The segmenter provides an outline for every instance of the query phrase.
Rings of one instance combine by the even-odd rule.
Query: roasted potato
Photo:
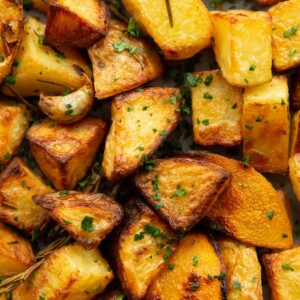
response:
[[[300,283],[300,248],[299,246],[293,249],[284,251],[277,253],[267,253],[262,256],[262,260],[267,281],[271,289],[272,295],[274,300],[298,300],[300,296],[299,281]]]
[[[225,299],[223,296],[225,292],[225,281],[224,283],[225,274],[220,256],[214,245],[206,235],[202,233],[190,233],[181,239],[178,247],[173,256],[170,258],[168,268],[164,269],[150,287],[145,298],[149,300],[159,299],[164,300],[170,299],[174,300],[187,299],[213,299],[220,300]]]
[[[165,266],[177,245],[176,239],[172,230],[150,209],[139,200],[134,199],[128,202],[125,206],[126,213],[123,224],[112,239],[113,243],[112,248],[118,276],[120,280],[123,289],[129,299],[144,299],[146,293],[149,286]]]
[[[88,250],[77,244],[73,244],[59,248],[51,253],[45,260],[39,269],[31,277],[21,284],[13,291],[12,296],[14,300],[41,300],[41,298],[49,300],[56,300],[60,299],[71,300],[87,300],[92,299],[97,295],[101,293],[110,282],[114,276],[107,262],[102,256],[98,249]]]
[[[291,103],[294,109],[300,109],[300,69],[297,69],[294,77],[293,78],[293,83],[291,95]]]
[[[35,260],[31,245],[27,240],[7,226],[4,223],[0,222],[0,276],[3,280],[3,278],[12,276],[24,271],[28,268],[33,264]]]
[[[44,14],[47,15],[49,8],[49,4],[50,0],[32,0],[30,1],[33,7]]]
[[[77,192],[73,192],[65,193],[63,192],[51,194],[35,195],[33,197],[33,201],[43,207],[48,212],[50,216],[58,222],[78,243],[83,245],[87,249],[91,249],[97,247],[100,243],[112,229],[120,223],[123,217],[123,209],[117,202],[103,194],[83,193]]]
[[[109,17],[109,13],[104,1],[94,0],[89,1],[75,0],[50,0],[45,32],[45,39],[44,37],[45,44],[56,47],[65,46],[70,46],[82,48],[86,48],[94,44],[107,34],[107,25]]]
[[[257,255],[255,247],[244,244],[228,238],[224,238],[218,241],[221,257],[225,265],[226,272],[227,298],[229,300],[250,300],[254,299],[259,300],[263,300],[262,292],[261,273],[261,267]]]
[[[295,153],[289,160],[289,177],[292,184],[293,190],[299,202],[300,202],[300,153]]]
[[[191,88],[192,98],[192,113],[194,139],[195,143],[205,146],[215,145],[230,146],[234,146],[240,144],[242,140],[241,129],[241,123],[243,102],[242,95],[242,89],[237,87],[230,86],[223,78],[219,70],[214,71],[198,72],[192,74],[194,80],[199,80],[199,84],[196,86]]]
[[[44,183],[40,176],[29,168],[19,157],[15,157],[10,162],[5,170],[0,175],[0,220],[10,224],[28,233],[37,235],[38,232],[43,230],[47,224],[49,220],[48,214],[40,207],[36,205],[32,200],[32,195],[39,194],[50,193],[54,191]]]
[[[285,76],[275,76],[271,82],[260,86],[245,88],[243,96],[244,103],[243,108],[242,126],[243,136],[243,153],[249,164],[257,170],[263,172],[267,172],[283,174],[288,172],[290,130],[289,97],[287,79]]]
[[[44,30],[45,26],[34,17],[27,17],[24,22],[24,28],[22,41],[16,56],[17,63],[13,69],[12,76],[6,81],[9,86],[3,86],[2,91],[6,94],[13,96],[20,95],[24,97],[34,96],[38,96],[41,91],[48,94],[60,95],[65,92],[71,92],[76,90],[83,86],[86,82],[86,77],[84,73],[90,78],[91,72],[87,65],[86,60],[74,49],[66,47],[55,50],[47,46],[43,45]]]
[[[227,11],[216,11],[211,13],[211,17],[213,25],[213,37],[212,44],[216,59],[220,67],[223,76],[231,85],[245,87],[259,85],[271,81],[272,77],[271,69],[272,65],[271,31],[272,25],[271,18],[266,12],[258,11],[257,12],[244,10],[231,10]]]
[[[127,29],[127,25],[119,21],[111,20],[108,29],[107,36],[88,49],[88,53],[93,65],[94,85],[96,96],[99,100],[113,96],[125,91],[130,90],[162,75],[163,71],[163,67],[159,57],[152,46],[142,38],[137,39],[123,32]]]
[[[18,0],[13,1],[9,0],[0,0],[0,21],[1,19],[0,29],[0,85],[3,80],[11,71],[12,66],[17,52],[20,44],[23,28],[22,20],[23,18],[23,10],[22,1]]]
[[[97,154],[99,148],[105,136],[106,130],[106,123],[101,119],[86,117],[78,122],[66,125],[56,124],[51,119],[44,119],[38,124],[32,126],[27,132],[26,136],[29,141],[30,149],[33,156],[39,165],[41,169],[52,182],[58,190],[69,190],[75,187],[78,181],[84,177],[91,166]]]
[[[180,118],[180,109],[181,97],[180,90],[175,88],[147,88],[140,91],[134,91],[122,94],[114,98],[111,105],[112,117],[112,123],[105,145],[104,157],[102,164],[103,171],[106,177],[110,180],[114,180],[132,173],[142,164],[146,162],[148,157],[153,154],[159,146],[176,127]],[[130,140],[127,136],[131,136]]]
[[[204,217],[208,214],[219,197],[230,184],[231,176],[226,170],[210,163],[189,159],[174,158],[172,159],[157,160],[158,165],[150,172],[138,174],[135,178],[135,184],[146,198],[150,205],[154,207],[161,216],[169,222],[171,227],[175,230],[179,230],[183,232],[188,231]]]
[[[295,112],[293,116],[291,130],[291,141],[290,152],[290,156],[291,156],[297,153],[300,153],[300,133],[299,129],[300,119],[300,110],[299,110]]]
[[[3,165],[7,164],[11,157],[16,153],[20,146],[25,136],[25,133],[29,125],[30,116],[31,114],[29,109],[25,105],[9,100],[2,99],[0,102],[0,164]]]

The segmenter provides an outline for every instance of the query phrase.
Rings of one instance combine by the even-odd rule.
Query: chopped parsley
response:
[[[134,107],[127,107],[127,112],[130,112],[134,110]]]
[[[140,54],[144,52],[144,50],[142,49],[138,49],[138,48],[131,45],[126,42],[125,41],[124,39],[120,38],[118,42],[113,43],[113,47],[116,52],[121,52],[127,50],[128,50],[130,54]]]
[[[168,131],[165,129],[160,132],[160,136],[164,136],[167,135]]]
[[[175,266],[174,264],[169,264],[168,266],[168,270],[174,270]]]
[[[253,129],[253,126],[249,125],[246,124],[245,127],[246,129],[251,130]]]
[[[166,246],[166,251],[164,257],[163,257],[166,262],[167,262],[172,254],[173,253],[171,248],[168,246],[167,248]]]
[[[232,288],[237,290],[241,291],[242,289],[241,285],[239,281],[234,281],[233,286],[232,284]]]
[[[294,271],[294,269],[288,264],[282,264],[281,266],[283,270],[290,271]]]
[[[7,76],[4,78],[4,82],[10,84],[15,84],[16,82],[16,80],[11,76]]]
[[[64,197],[68,195],[69,194],[69,190],[62,190],[62,192],[61,190],[59,194]]]
[[[0,63],[4,62],[5,61],[5,57],[2,55],[0,55]]]
[[[207,92],[206,91],[203,95],[204,100],[205,99],[209,99],[209,100],[213,99],[213,96],[211,95]]]
[[[181,97],[181,94],[177,92],[176,94],[171,97],[163,101],[163,103],[167,103],[170,102],[174,104],[178,103],[177,102],[177,99],[178,101]]]
[[[148,160],[147,156],[148,155],[144,154],[142,156],[141,166],[147,171],[149,171],[153,169],[158,163],[154,160]]]
[[[287,30],[283,32],[284,39],[285,38],[287,38],[291,36],[296,35],[297,31],[297,30],[299,27],[299,25],[296,25]]]
[[[203,80],[201,76],[199,75],[194,75],[191,73],[187,73],[187,80],[190,86],[193,87],[197,87],[200,82],[201,84]]]
[[[252,64],[249,68],[249,71],[254,71],[256,68],[256,66]]]
[[[131,17],[129,20],[127,30],[125,30],[125,34],[126,33],[134,37],[138,38],[140,37],[142,32],[140,27],[137,24],[133,18]]]
[[[89,233],[93,232],[94,230],[93,224],[94,218],[89,216],[85,216],[81,222],[81,229],[83,229],[83,230],[88,232]]]
[[[213,75],[209,74],[211,75],[206,76],[206,77],[203,83],[206,85],[204,86],[210,86],[213,80]]]
[[[258,122],[262,122],[262,119],[258,116],[255,121]]]
[[[189,287],[189,288],[191,291],[195,291],[199,288],[200,284],[198,283],[192,283]]]
[[[248,164],[250,159],[250,156],[249,155],[245,155],[242,159],[242,162]]]
[[[289,236],[287,234],[283,233],[282,236],[282,238],[287,238]]]
[[[231,108],[234,109],[236,109],[238,105],[236,104],[238,103],[234,103]]]
[[[211,124],[210,123],[209,119],[206,119],[202,121],[202,124],[207,126],[207,125]]]
[[[139,146],[134,150],[138,150],[143,151],[144,149],[144,147],[143,146]]]
[[[157,209],[161,209],[164,205],[164,203],[160,202],[159,203],[155,203],[155,208]]]
[[[198,264],[199,260],[197,255],[195,255],[195,257],[194,255],[192,259],[193,263],[193,266],[196,266]]]
[[[274,217],[275,212],[273,210],[269,210],[271,211],[268,211],[267,215],[270,220]]]
[[[289,57],[292,57],[296,54],[297,50],[293,49],[295,50],[290,50],[288,54]]]
[[[8,153],[4,154],[4,158],[7,160],[9,160],[11,158],[11,154],[7,152]]]
[[[63,225],[71,225],[72,223],[68,221],[64,220],[62,222]]]
[[[187,195],[187,191],[181,187],[181,184],[179,184],[178,183],[177,188],[174,194],[172,194],[170,198],[178,197],[182,196]]]
[[[286,101],[285,103],[284,99],[281,100],[281,105],[286,105]]]
[[[65,115],[72,115],[73,111],[72,104],[66,104],[65,107],[66,108]]]
[[[144,237],[144,232],[143,231],[139,233],[134,235],[134,241],[142,240]]]

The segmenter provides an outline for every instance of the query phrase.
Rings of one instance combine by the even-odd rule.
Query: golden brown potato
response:
[[[209,299],[222,300],[225,289],[224,280],[225,274],[219,254],[214,245],[204,233],[190,233],[181,239],[177,249],[172,257],[170,258],[168,268],[164,269],[150,287],[148,291],[145,299],[150,300],[159,299],[164,300],[173,299],[171,300],[190,299]]]
[[[227,11],[216,11],[211,13],[211,17],[214,31],[212,43],[216,58],[222,72],[223,77],[232,85],[244,87],[249,86],[253,86],[265,83],[271,81],[272,77],[271,67],[272,66],[271,31],[272,26],[271,22],[271,18],[266,12],[258,11],[257,12],[244,10],[231,10]]]
[[[243,153],[249,164],[257,170],[263,172],[267,172],[283,174],[288,172],[290,130],[289,97],[287,79],[285,76],[275,76],[271,82],[260,86],[245,88],[243,96],[244,103],[243,108],[242,126],[243,136]]]
[[[289,160],[289,177],[291,181],[293,189],[294,192],[299,202],[300,200],[300,153],[295,153]]]
[[[49,8],[49,4],[50,0],[32,0],[30,1],[33,7],[44,14],[47,15]]]
[[[138,174],[135,178],[135,183],[147,200],[157,211],[162,217],[168,221],[174,230],[179,230],[184,232],[189,230],[209,213],[218,198],[230,184],[231,177],[229,172],[215,165],[205,162],[189,159],[174,158],[172,159],[157,160],[158,165],[150,172]]]
[[[230,146],[234,146],[240,144],[242,140],[241,129],[242,105],[243,107],[242,93],[242,89],[237,87],[230,86],[223,78],[219,70],[212,71],[198,72],[193,73],[193,79],[199,80],[199,84],[191,89],[192,97],[192,112],[194,139],[195,143],[205,146],[215,145]]]
[[[3,278],[12,276],[24,271],[28,268],[33,264],[35,260],[31,245],[27,240],[7,226],[4,223],[0,222],[0,276],[3,280]]]
[[[39,194],[50,193],[54,191],[44,183],[39,175],[28,168],[28,167],[19,157],[15,157],[10,162],[5,170],[0,175],[0,220],[10,224],[28,233],[37,235],[38,232],[43,230],[47,224],[49,220],[48,214],[40,207],[36,205],[32,200],[32,195]]]
[[[60,95],[65,92],[71,92],[80,88],[86,83],[85,72],[90,79],[91,72],[87,65],[87,61],[74,49],[67,47],[62,47],[55,50],[47,46],[43,45],[44,29],[46,26],[33,17],[27,17],[24,22],[24,28],[22,41],[16,56],[17,63],[13,69],[12,76],[5,82],[9,83],[9,87],[3,85],[2,91],[11,96],[17,96],[8,87],[13,89],[23,97],[34,96],[38,96],[41,91],[47,94]]]
[[[140,91],[134,91],[122,94],[114,98],[111,105],[112,117],[112,124],[106,141],[103,161],[102,165],[105,176],[110,180],[114,180],[132,173],[142,164],[146,162],[148,157],[153,154],[160,145],[176,127],[180,118],[180,109],[181,97],[180,90],[176,88],[147,88]],[[129,140],[128,136],[132,137]]]
[[[94,44],[106,35],[109,16],[108,10],[104,1],[94,0],[89,1],[77,0],[50,0],[46,24],[45,35],[44,40],[46,44],[56,47],[63,46],[70,46],[82,48],[86,48]]]
[[[296,31],[299,27],[299,22],[300,0],[291,0],[278,3],[269,9],[269,13],[272,18],[272,46],[273,62],[274,66],[277,71],[282,71],[293,68],[300,65],[300,50],[299,46],[300,40],[300,34]]]
[[[31,152],[41,169],[52,182],[58,190],[69,190],[74,188],[79,180],[83,178],[92,164],[97,154],[99,148],[106,134],[106,124],[103,120],[89,117],[86,117],[78,122],[66,125],[56,124],[51,119],[44,119],[38,124],[32,126],[27,132],[27,138],[29,141]]]
[[[50,216],[58,222],[78,243],[83,245],[87,249],[91,249],[97,247],[106,236],[115,227],[120,223],[123,217],[123,209],[117,202],[103,194],[84,193],[76,192],[60,192],[60,193],[37,195],[33,196],[33,201],[43,207],[48,212]]]
[[[266,278],[271,289],[272,295],[274,300],[298,300],[300,296],[299,281],[300,283],[300,248],[299,246],[293,249],[284,251],[277,253],[267,253],[262,256],[262,260],[266,276]]]
[[[25,105],[9,100],[0,99],[0,165],[4,164],[5,165],[18,150],[25,136],[25,133],[29,125],[30,115],[30,111]]]
[[[23,25],[22,21],[23,17],[23,8],[22,1],[18,0],[14,1],[8,0],[0,0],[0,21],[1,19],[0,29],[0,85],[3,80],[11,71],[12,66],[20,43],[23,29]]]
[[[93,65],[94,85],[96,96],[99,100],[113,96],[125,91],[130,90],[138,86],[162,75],[163,71],[163,67],[159,57],[154,48],[145,40],[141,38],[137,39],[128,35],[123,31],[127,29],[126,24],[112,19],[108,28],[107,36],[88,49],[88,53]]]
[[[97,295],[101,293],[112,280],[114,276],[107,262],[102,256],[98,249],[88,250],[77,244],[72,244],[60,248],[51,253],[45,260],[39,269],[28,279],[17,287],[12,294],[14,300],[41,300],[41,298],[49,300],[56,300],[60,299],[71,300],[88,300],[92,299]]]
[[[255,247],[244,244],[228,238],[224,238],[218,241],[221,257],[225,265],[227,286],[227,300],[250,300],[254,299],[259,300],[263,300],[262,292],[261,273],[261,267],[257,255]]]
[[[296,110],[293,116],[291,130],[291,141],[290,152],[290,156],[291,156],[297,153],[300,153],[300,133],[299,129],[300,119],[300,110],[297,111]]]
[[[291,103],[294,109],[300,109],[300,69],[297,69],[294,77],[293,78],[293,83],[291,95],[292,99],[291,98],[292,103]]]

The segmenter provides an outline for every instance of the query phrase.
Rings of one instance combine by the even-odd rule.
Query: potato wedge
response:
[[[229,185],[231,178],[230,173],[219,167],[209,163],[190,159],[173,158],[171,159],[158,160],[158,165],[150,172],[138,174],[135,178],[135,183],[150,205],[154,207],[161,216],[169,222],[171,227],[175,230],[179,230],[183,232],[188,231],[204,217],[209,213],[219,197]]]
[[[291,137],[290,156],[292,156],[297,153],[300,153],[300,132],[299,128],[300,120],[300,110],[296,110],[298,111],[295,111],[292,119],[291,132]]]
[[[300,69],[297,69],[294,77],[293,78],[293,82],[291,96],[291,103],[293,108],[296,109],[300,109]]]
[[[244,157],[247,157],[248,163],[258,171],[265,172],[284,174],[288,172],[290,129],[289,96],[287,78],[284,76],[275,76],[270,83],[254,87],[245,88],[243,96],[244,103],[243,108],[242,126],[243,134],[243,151]]]
[[[198,86],[191,88],[192,98],[192,114],[194,138],[195,143],[204,146],[218,145],[227,146],[234,146],[240,144],[242,140],[241,129],[242,107],[243,107],[242,90],[241,88],[230,86],[223,78],[219,70],[213,70],[215,71],[196,72],[192,74],[195,79],[200,78],[201,83],[199,82]]]
[[[89,117],[86,117],[78,122],[66,125],[56,124],[51,119],[43,119],[40,123],[33,126],[28,130],[26,136],[29,141],[31,153],[39,165],[41,169],[52,182],[58,190],[70,190],[74,188],[79,180],[85,176],[92,164],[97,154],[99,148],[106,134],[106,124],[103,120]]]
[[[262,256],[262,260],[267,281],[271,289],[272,295],[274,300],[295,300],[299,299],[300,295],[299,283],[300,279],[300,246],[290,250],[286,250],[278,253],[267,253]]]
[[[106,236],[115,227],[120,223],[123,217],[123,210],[120,204],[103,194],[83,193],[77,192],[64,193],[60,193],[37,195],[33,196],[33,201],[45,209],[53,219],[59,223],[76,241],[87,249],[91,249],[97,247]]]
[[[3,80],[11,71],[12,66],[17,52],[20,44],[23,29],[23,25],[22,21],[23,17],[23,8],[22,1],[18,0],[14,1],[8,0],[0,0],[0,19],[1,21],[0,28],[0,85]]]
[[[17,287],[12,294],[14,300],[41,300],[41,298],[52,300],[56,299],[75,300],[89,300],[101,293],[112,280],[114,276],[107,262],[102,256],[98,249],[88,250],[77,244],[73,244],[59,248],[51,253],[46,259],[38,270],[28,279]]]
[[[86,48],[94,44],[107,34],[107,25],[109,17],[108,9],[104,1],[94,0],[89,1],[75,0],[50,0],[46,24],[44,43],[56,47],[65,46],[69,46],[81,48]]]
[[[32,200],[32,195],[39,194],[50,193],[54,191],[45,184],[39,175],[33,171],[29,169],[27,165],[19,157],[15,157],[10,162],[5,170],[0,175],[0,220],[10,224],[30,234],[33,234],[43,230],[49,221],[49,216],[42,208],[36,205]]]
[[[28,268],[34,263],[35,259],[32,249],[31,244],[27,240],[7,226],[4,223],[0,222],[0,259],[0,276],[3,280],[3,278],[12,276],[24,271]]]
[[[106,141],[103,161],[102,166],[105,176],[110,180],[114,180],[132,173],[152,155],[159,146],[176,127],[179,121],[181,97],[180,90],[176,88],[146,88],[141,91],[125,93],[114,98],[111,105],[112,117],[112,124]],[[130,134],[131,138],[127,139]]]
[[[46,15],[47,15],[49,8],[49,4],[50,0],[31,0],[31,3],[34,8],[39,11]]]
[[[220,250],[221,257],[225,265],[227,286],[227,300],[250,300],[254,299],[259,300],[263,300],[262,292],[261,273],[261,268],[255,247],[244,244],[228,238],[224,238],[218,241],[218,246]]]
[[[174,300],[187,299],[214,299],[219,300],[226,299],[222,296],[226,293],[224,280],[225,274],[220,256],[214,245],[206,235],[202,233],[189,233],[181,240],[177,249],[172,257],[170,258],[168,268],[164,269],[150,287],[145,298],[146,300],[155,299],[165,300],[170,299]]]
[[[125,206],[125,213],[124,223],[113,238],[114,257],[118,275],[123,289],[129,299],[144,299],[146,293],[149,286],[165,266],[177,245],[176,238],[174,238],[174,232],[150,209],[139,200],[134,199],[128,202]]]
[[[61,95],[64,92],[71,92],[76,90],[83,86],[86,82],[85,72],[90,79],[91,72],[87,65],[87,61],[74,49],[66,47],[55,50],[47,46],[43,45],[43,41],[45,25],[40,22],[34,17],[27,17],[24,22],[24,28],[22,41],[15,59],[18,63],[13,69],[12,75],[7,82],[9,86],[3,86],[2,92],[10,96],[16,96],[17,93],[24,97],[34,96],[38,96],[41,91],[47,94]]]
[[[289,162],[289,177],[292,184],[293,190],[295,194],[298,201],[300,202],[300,153],[297,153],[290,157]]]
[[[159,57],[155,50],[147,41],[142,38],[137,39],[129,36],[124,32],[127,28],[126,24],[112,19],[108,28],[107,36],[88,49],[88,53],[93,65],[94,85],[96,96],[99,100],[113,96],[125,91],[127,91],[156,78],[162,75],[163,71],[163,67]]]
[[[0,102],[0,165],[6,165],[11,158],[18,150],[25,136],[25,133],[29,125],[30,116],[31,114],[29,109],[25,105],[9,100],[1,99]]]
[[[244,10],[231,10],[227,11],[216,11],[211,13],[211,17],[214,29],[212,46],[223,76],[231,85],[243,87],[259,85],[268,82],[272,80],[272,73],[271,71],[272,65],[271,30],[272,27],[271,18],[266,12],[258,11],[257,12]]]

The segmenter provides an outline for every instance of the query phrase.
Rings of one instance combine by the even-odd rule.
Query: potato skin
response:
[[[290,151],[290,156],[292,156],[297,153],[300,153],[300,132],[299,128],[300,120],[300,110],[296,110],[298,111],[295,111],[292,120],[291,132]]]
[[[31,0],[32,4],[33,7],[37,10],[41,12],[46,15],[47,15],[49,8],[49,4],[50,0]]]
[[[300,202],[300,179],[299,175],[300,167],[300,153],[295,153],[297,154],[292,155],[289,160],[289,177],[292,184],[293,190],[295,194],[298,201]]]

